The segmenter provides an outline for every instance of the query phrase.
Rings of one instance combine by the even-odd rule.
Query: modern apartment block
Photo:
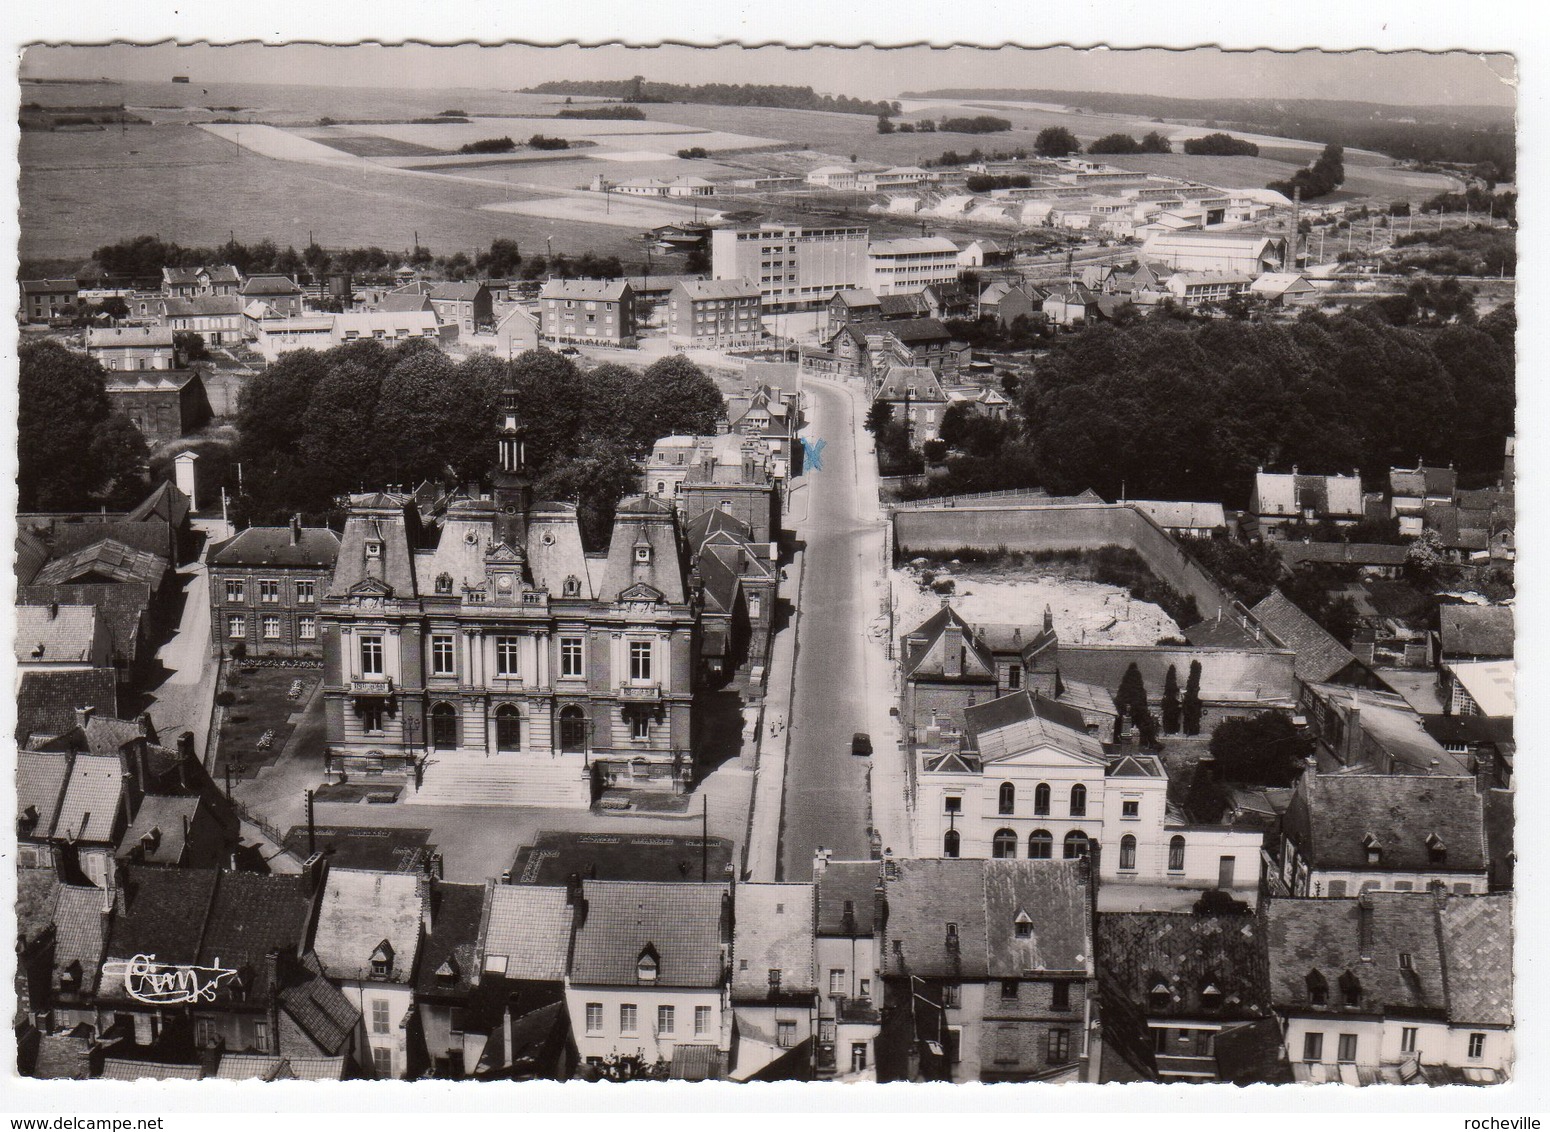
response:
[[[958,276],[958,247],[952,241],[942,237],[921,237],[870,242],[868,249],[868,273],[866,286],[877,296],[920,292],[930,285],[954,282]]]
[[[711,237],[714,279],[746,280],[759,286],[763,310],[768,313],[813,309],[826,304],[836,291],[865,286],[868,275],[868,229],[863,226],[807,227],[769,222],[756,228],[714,230]]]

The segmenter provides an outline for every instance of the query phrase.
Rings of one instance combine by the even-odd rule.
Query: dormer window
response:
[[[1208,1010],[1214,1010],[1220,1008],[1223,998],[1222,993],[1212,980],[1207,980],[1201,991],[1201,1002],[1203,1007]]]
[[[384,940],[371,955],[370,962],[372,979],[388,979],[391,975],[394,955],[394,951],[388,941]]]
[[[1030,939],[1032,932],[1032,920],[1025,911],[1019,910],[1014,920],[1014,934],[1017,939]]]
[[[774,968],[768,969],[768,987],[770,995],[780,994],[783,973],[782,969]]]
[[[949,945],[956,945],[959,938],[957,922],[947,922],[945,925],[945,935]]]
[[[1319,1007],[1326,1006],[1328,1001],[1328,984],[1322,973],[1315,969],[1309,972],[1305,979],[1310,1005]]]
[[[1172,999],[1172,992],[1166,982],[1160,980],[1153,983],[1148,995],[1150,1008],[1155,1011],[1166,1009]]]
[[[1375,836],[1369,833],[1363,838],[1363,845],[1366,855],[1367,864],[1374,865],[1381,863],[1381,857],[1382,849],[1381,844]]]
[[[643,983],[655,983],[659,973],[659,958],[653,946],[648,943],[638,956],[637,963],[637,981]]]
[[[1446,864],[1447,856],[1446,846],[1437,834],[1431,832],[1424,841],[1428,851],[1429,862],[1434,865],[1441,865]]]
[[[1355,1008],[1360,1006],[1361,998],[1361,985],[1358,979],[1351,971],[1347,970],[1342,975],[1339,981],[1342,1003],[1346,1008]]]
[[[454,957],[448,956],[435,971],[435,978],[439,984],[455,984],[459,976],[459,969]]]

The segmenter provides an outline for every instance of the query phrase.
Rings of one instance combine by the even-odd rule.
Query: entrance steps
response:
[[[432,755],[425,766],[419,790],[409,789],[401,799],[403,804],[509,807],[522,806],[587,810],[591,803],[591,787],[583,755],[576,754],[553,756],[546,753],[486,755],[482,752],[459,753],[445,752]]]

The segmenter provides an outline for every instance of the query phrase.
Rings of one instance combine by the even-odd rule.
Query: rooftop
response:
[[[91,606],[16,606],[16,635],[14,639],[15,656],[18,663],[82,663],[91,660],[98,625],[96,609]]]
[[[570,980],[575,985],[639,986],[642,960],[649,957],[655,961],[653,985],[684,988],[721,986],[724,970],[723,944],[727,941],[725,904],[730,890],[726,884],[583,881],[584,919],[576,933]]]
[[[1481,715],[1492,717],[1510,717],[1515,715],[1516,703],[1516,666],[1513,660],[1454,662],[1447,664],[1447,669],[1475,703]]]
[[[1101,973],[1117,990],[1152,1017],[1243,1019],[1268,1015],[1270,1006],[1268,977],[1257,917],[1249,914],[1198,914],[1190,913],[1103,913],[1098,916],[1096,945]]]
[[[764,999],[772,990],[771,970],[780,972],[780,993],[809,994],[817,992],[814,952],[815,918],[815,886],[811,883],[746,883],[738,885],[735,892],[732,991],[734,999]]]
[[[208,560],[213,566],[280,566],[304,568],[332,569],[337,559],[340,543],[339,535],[325,527],[303,527],[296,531],[289,527],[250,527],[211,549]]]
[[[1326,774],[1303,774],[1285,818],[1285,829],[1314,868],[1324,870],[1482,873],[1487,867],[1482,801],[1473,777],[1436,775]],[[1377,850],[1378,860],[1369,864],[1369,850]]]
[[[337,868],[329,870],[316,927],[314,949],[326,973],[335,980],[370,980],[379,982],[410,983],[414,979],[428,884],[423,875]],[[373,975],[374,955],[387,955],[388,966],[386,977]]]
[[[512,979],[559,982],[566,974],[575,910],[569,902],[566,887],[496,884],[489,887],[486,924],[479,945],[483,970]]]

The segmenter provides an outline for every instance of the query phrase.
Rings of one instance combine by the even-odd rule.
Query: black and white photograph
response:
[[[793,13],[790,43],[519,43],[520,30],[325,45],[299,25],[225,43],[191,11],[176,38],[54,37],[17,46],[14,476],[14,956],[11,1078],[198,1089],[322,1086],[479,1090],[567,1082],[621,1105],[648,1084],[795,1085],[819,1108],[855,1085],[1153,1086],[1170,1103],[1234,1086],[1285,1086],[1318,1104],[1386,1085],[1379,1108],[1427,1091],[1483,1113],[1520,1078],[1515,938],[1518,60],[1494,23],[1455,50],[1070,46],[1019,43],[809,46]]]

